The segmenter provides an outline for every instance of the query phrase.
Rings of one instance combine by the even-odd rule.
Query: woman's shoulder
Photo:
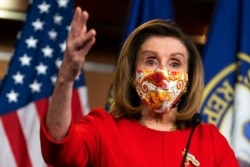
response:
[[[112,116],[109,112],[104,109],[100,107],[101,108],[93,108],[89,113],[82,117],[82,118],[79,122],[79,124],[83,124],[93,126],[100,127],[104,127],[105,125],[109,126],[114,123],[114,120]]]
[[[203,122],[196,128],[200,128],[200,130],[208,132],[209,131],[212,133],[220,133],[219,129],[213,124],[204,122]]]
[[[92,120],[92,119],[96,121],[99,120],[103,120],[112,119],[112,117],[110,113],[104,109],[100,107],[99,108],[95,108],[91,109],[89,113],[84,116],[83,115],[83,120]]]
[[[224,143],[224,145],[228,145],[228,142],[226,138],[214,124],[206,123],[202,122],[197,128],[198,133],[199,131],[200,137],[209,138],[215,145],[215,143],[219,144]]]
[[[203,130],[207,130],[218,131],[218,129],[214,124],[203,122],[201,122],[200,125],[197,126],[197,127],[202,129]]]
[[[201,133],[200,137],[202,137],[202,139],[206,144],[202,146],[204,147],[212,149],[215,154],[216,154],[215,158],[215,162],[218,164],[221,164],[221,166],[238,166],[237,163],[236,156],[235,158],[234,152],[230,145],[228,140],[227,139],[214,124],[205,123],[201,123],[197,128],[199,133]]]
[[[97,108],[94,108],[91,110],[90,111],[86,116],[90,116],[105,117],[110,117],[111,116],[109,112],[104,109],[100,107],[95,107]]]
[[[209,123],[202,122],[201,124],[196,127],[200,133],[204,133],[208,135],[208,133],[211,135],[222,135],[218,128],[213,124]]]

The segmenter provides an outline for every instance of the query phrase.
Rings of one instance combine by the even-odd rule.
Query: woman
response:
[[[93,109],[88,115],[82,118],[78,124],[71,124],[71,96],[73,83],[81,68],[87,53],[95,41],[95,30],[87,31],[86,24],[88,17],[87,12],[83,12],[77,7],[72,23],[72,28],[67,41],[67,48],[47,114],[41,125],[41,141],[43,157],[47,163],[60,167],[67,166],[72,167],[76,166],[115,167],[132,167],[195,166],[209,167],[238,166],[235,156],[226,140],[213,125],[194,123],[191,118],[199,111],[203,86],[203,71],[199,54],[192,42],[172,23],[162,20],[153,20],[138,27],[126,40],[121,51],[114,75],[113,88],[113,94],[114,100],[109,113],[100,108]]]

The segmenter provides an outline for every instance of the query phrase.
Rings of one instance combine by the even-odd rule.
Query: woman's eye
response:
[[[177,62],[174,62],[169,65],[173,68],[179,68],[180,66],[181,65]]]
[[[154,59],[150,59],[146,61],[146,64],[150,66],[156,65],[157,64],[155,60]]]

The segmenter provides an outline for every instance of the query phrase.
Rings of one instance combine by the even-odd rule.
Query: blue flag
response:
[[[14,53],[9,64],[9,68],[0,88],[0,166],[3,167],[9,166],[14,167],[46,167],[41,155],[39,132],[40,128],[40,120],[47,109],[50,97],[52,94],[60,65],[63,57],[66,44],[66,40],[73,15],[73,5],[71,0],[33,0],[28,9],[26,19],[17,40]],[[74,85],[72,109],[73,113],[73,120],[79,119],[83,114],[87,112],[86,95],[86,90],[82,73],[76,81]]]
[[[132,0],[131,2],[130,11],[127,22],[126,30],[125,31],[125,38],[138,26],[143,23],[153,19],[165,19],[172,20],[174,19],[173,4],[172,0]]]
[[[241,163],[250,163],[250,81],[250,4],[250,0],[218,0],[208,36],[208,40],[203,52],[203,60],[205,71],[205,90],[203,96],[203,103],[201,111],[204,121],[215,124],[228,140],[232,147],[235,151],[236,155]]]

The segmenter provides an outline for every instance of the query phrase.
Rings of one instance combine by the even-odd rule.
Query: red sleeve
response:
[[[91,164],[95,159],[95,155],[97,155],[98,138],[98,134],[92,120],[95,119],[102,118],[105,112],[101,112],[97,110],[93,111],[89,115],[82,118],[78,124],[71,124],[69,131],[66,137],[60,142],[53,140],[49,135],[45,127],[44,121],[42,121],[41,126],[40,134],[42,154],[45,162],[56,167],[64,167],[85,166]]]
[[[235,167],[239,167],[239,165],[237,161],[236,157],[233,150],[231,148],[227,140],[226,139],[218,130],[214,125],[210,125],[210,131],[212,135],[212,139],[214,144],[214,154],[216,155],[215,158],[215,162],[216,166],[221,167],[230,167],[228,166]]]

